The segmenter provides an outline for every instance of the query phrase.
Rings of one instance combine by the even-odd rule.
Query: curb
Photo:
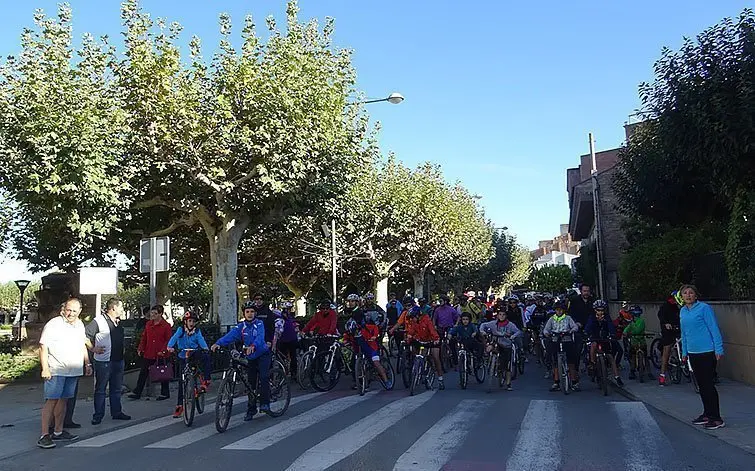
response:
[[[726,437],[717,434],[713,431],[708,431],[698,426],[691,423],[688,419],[680,417],[676,415],[639,398],[630,392],[623,388],[617,387],[614,384],[614,391],[618,392],[619,394],[632,401],[640,402],[669,417],[713,438],[718,439],[730,445],[738,448],[755,456],[755,449],[746,447],[739,443]]]

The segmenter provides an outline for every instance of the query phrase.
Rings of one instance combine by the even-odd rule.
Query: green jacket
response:
[[[630,336],[632,342],[641,345],[645,342],[645,320],[641,317],[637,317],[625,327],[624,331],[624,335]]]

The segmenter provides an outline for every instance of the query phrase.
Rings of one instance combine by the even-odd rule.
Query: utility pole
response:
[[[591,161],[591,169],[592,191],[595,225],[596,247],[598,270],[598,291],[601,298],[605,300],[607,297],[605,291],[604,276],[603,253],[603,243],[599,195],[599,186],[597,178],[597,167],[594,146],[594,138],[592,133],[589,133],[589,146]]]
[[[332,284],[333,298],[332,302],[337,306],[337,259],[336,236],[336,223],[335,219],[331,219],[331,240],[332,262]]]

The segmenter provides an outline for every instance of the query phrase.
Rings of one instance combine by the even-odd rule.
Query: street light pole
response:
[[[331,219],[331,241],[332,263],[332,282],[333,300],[333,304],[337,305],[337,258],[336,235],[336,223],[335,219]]]
[[[23,322],[23,317],[24,295],[25,290],[30,283],[30,280],[16,280],[15,283],[18,288],[20,292],[20,309],[18,331],[18,336],[17,340],[20,341],[21,339],[21,333]]]
[[[597,167],[594,146],[594,141],[593,134],[589,132],[589,145],[591,161],[591,174],[593,198],[593,204],[595,224],[596,245],[596,249],[598,269],[598,292],[602,299],[607,300],[608,297],[605,291],[603,257],[603,247],[602,226],[599,196],[599,186],[597,176]]]
[[[373,99],[364,101],[348,103],[347,102],[347,106],[362,104],[368,104],[382,102],[388,102],[392,104],[398,104],[404,101],[405,98],[401,94],[397,92],[393,92],[387,97],[379,99]]]

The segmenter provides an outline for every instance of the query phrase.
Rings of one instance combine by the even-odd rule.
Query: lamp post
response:
[[[349,103],[346,105],[368,104],[382,102],[387,102],[393,104],[399,104],[405,100],[404,96],[397,92],[393,92],[387,97],[379,99],[369,99],[364,101]]]
[[[20,341],[21,339],[21,333],[23,322],[23,317],[24,295],[25,290],[30,283],[30,280],[15,280],[15,283],[18,288],[20,292],[20,309],[18,331],[18,336],[17,340]]]

